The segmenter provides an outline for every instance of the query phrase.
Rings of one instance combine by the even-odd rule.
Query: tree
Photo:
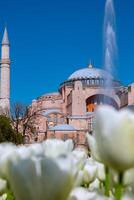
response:
[[[16,144],[21,144],[23,140],[22,135],[19,133],[18,133],[12,128],[10,118],[7,117],[3,115],[0,115],[0,142],[12,142]]]
[[[12,124],[14,128],[17,133],[19,132],[19,128],[21,123],[24,118],[26,110],[26,106],[20,103],[17,103],[13,104],[13,105],[11,109],[11,116]]]
[[[32,124],[32,119],[36,116],[36,112],[34,112],[32,113],[29,108],[29,107],[26,106],[20,103],[16,103],[12,106],[11,113],[11,118],[12,124],[14,128],[14,129],[17,133],[21,132],[24,139],[26,135],[27,130],[28,131],[29,131],[34,134],[35,132],[35,128],[33,122]]]

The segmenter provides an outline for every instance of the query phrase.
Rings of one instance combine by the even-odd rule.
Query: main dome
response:
[[[68,80],[72,80],[83,79],[91,79],[89,78],[93,79],[91,78],[97,79],[95,78],[108,79],[113,79],[112,75],[110,74],[106,71],[102,69],[95,68],[94,69],[92,65],[89,65],[89,67],[75,71],[74,73],[69,76]]]

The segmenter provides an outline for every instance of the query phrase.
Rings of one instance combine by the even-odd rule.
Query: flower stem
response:
[[[110,191],[110,176],[109,169],[106,165],[105,170],[106,175],[105,184],[105,194],[108,198],[110,194],[109,195]]]
[[[115,200],[121,200],[123,191],[123,174],[121,171],[118,176],[118,184],[116,185],[115,192]]]

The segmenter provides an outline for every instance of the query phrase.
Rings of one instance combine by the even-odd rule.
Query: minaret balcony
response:
[[[0,64],[9,64],[9,66],[11,62],[10,59],[2,59],[0,62]]]

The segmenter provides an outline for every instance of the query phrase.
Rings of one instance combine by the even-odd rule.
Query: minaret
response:
[[[0,112],[1,110],[4,114],[5,113],[9,112],[10,108],[10,54],[9,56],[10,50],[10,46],[8,37],[7,28],[5,28],[3,37],[2,41],[1,54],[1,63],[0,61],[1,66],[0,81]]]

